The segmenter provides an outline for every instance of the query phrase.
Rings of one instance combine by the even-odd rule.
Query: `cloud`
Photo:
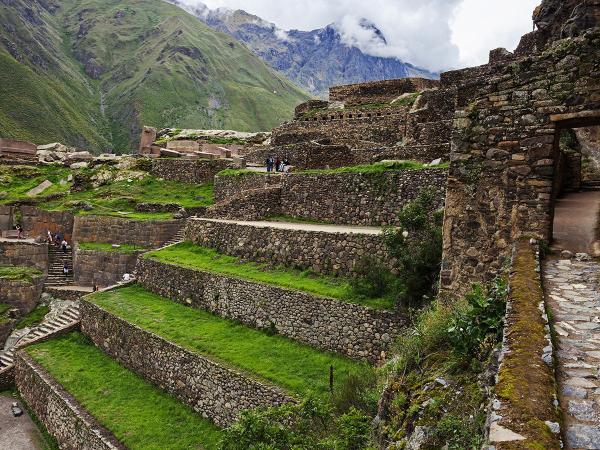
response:
[[[278,28],[288,30],[292,29],[311,30],[335,23],[345,42],[375,56],[391,56],[431,70],[441,70],[485,63],[490,49],[501,46],[514,49],[521,35],[531,30],[531,13],[540,0],[314,0],[297,0],[292,2],[277,0],[203,0],[209,8],[225,7],[245,10],[275,24]],[[387,41],[386,46],[372,30],[359,26],[363,18],[373,23],[381,30]],[[199,4],[200,0],[182,0],[189,4]]]

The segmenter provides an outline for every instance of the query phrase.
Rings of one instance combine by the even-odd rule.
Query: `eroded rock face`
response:
[[[533,17],[534,22],[538,28],[545,36],[549,40],[554,40],[572,37],[579,36],[589,29],[600,25],[600,0],[545,0],[535,11]]]

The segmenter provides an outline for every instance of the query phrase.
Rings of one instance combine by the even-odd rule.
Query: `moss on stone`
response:
[[[551,368],[546,365],[541,357],[541,350],[547,346],[545,323],[539,310],[539,305],[544,298],[539,275],[536,270],[537,264],[534,253],[527,242],[523,241],[518,246],[513,263],[513,272],[510,282],[511,291],[510,295],[511,309],[508,315],[506,337],[510,351],[505,356],[499,375],[496,393],[503,403],[504,407],[501,414],[506,422],[511,424],[511,430],[524,436],[528,439],[515,446],[504,442],[498,447],[503,449],[520,448],[560,449],[558,438],[551,433],[544,421],[559,422],[558,412],[553,405],[556,390],[555,383]]]

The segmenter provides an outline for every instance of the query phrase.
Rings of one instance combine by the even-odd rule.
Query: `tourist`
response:
[[[47,239],[49,244],[52,245],[54,241],[53,238],[51,231],[48,228],[47,233]]]
[[[123,276],[123,282],[127,282],[131,281],[131,275],[129,273],[125,273]]]
[[[94,282],[93,287],[93,292],[97,292],[98,291],[98,287]]]
[[[278,173],[280,170],[280,166],[281,162],[278,156],[275,162],[275,169]]]
[[[19,239],[23,239],[23,230],[19,223],[16,226],[16,230],[18,234],[17,237]]]
[[[267,161],[267,172],[272,172],[273,170],[273,168],[274,160],[272,156],[268,156]]]
[[[62,232],[60,231],[58,231],[56,235],[56,242],[59,243],[63,241],[64,236]]]
[[[70,270],[68,266],[67,262],[65,262],[63,268],[63,273],[65,277],[65,279],[67,279],[69,274]]]
[[[279,168],[279,172],[285,172],[285,162],[283,159],[280,163]]]
[[[68,248],[68,243],[64,238],[61,243],[62,250],[66,255]]]

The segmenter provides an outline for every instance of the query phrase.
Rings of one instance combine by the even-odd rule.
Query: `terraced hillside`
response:
[[[127,1],[30,1],[16,0],[0,8],[0,60],[4,69],[0,75],[0,96],[3,100],[0,110],[0,135],[43,143],[57,140],[98,151],[112,148],[121,151],[129,150],[137,140],[142,123],[159,127],[174,126],[184,128],[229,128],[247,131],[257,131],[269,129],[291,116],[294,106],[309,97],[264,64],[261,60],[232,38],[214,31],[183,10],[158,0]]]

